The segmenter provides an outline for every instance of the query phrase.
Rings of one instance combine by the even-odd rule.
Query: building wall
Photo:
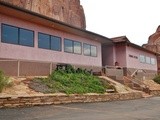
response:
[[[119,66],[123,67],[127,67],[126,58],[126,46],[122,44],[123,45],[119,44],[117,45],[115,45],[115,50],[116,58],[116,62],[118,62]]]
[[[49,28],[33,23],[11,17],[0,14],[0,26],[2,22],[3,23],[11,25],[22,28],[26,28],[27,29],[32,30],[35,32],[35,36],[34,41],[35,42],[34,47],[30,47],[18,45],[11,44],[5,43],[0,43],[0,58],[18,59],[25,60],[42,61],[60,63],[67,63],[80,65],[95,66],[102,66],[101,46],[101,43],[94,41],[75,35],[60,31],[57,30],[53,28]],[[73,40],[82,42],[82,46],[84,42],[85,43],[86,43],[97,46],[97,51],[98,57],[83,56],[83,50],[81,55],[69,53],[65,53],[64,50],[64,44],[63,46],[64,41],[63,40],[65,38],[71,39]],[[52,35],[58,36],[62,38],[62,47],[62,51],[59,52],[51,50],[43,49],[38,48],[38,32],[46,33]],[[0,37],[1,35],[1,30],[0,32]]]
[[[156,55],[146,52],[130,46],[127,46],[126,54],[127,62],[127,68],[131,68],[140,69],[148,70],[157,71],[157,60]],[[149,64],[140,62],[139,57],[141,55],[143,55],[149,57],[154,58],[156,63],[153,65],[154,64]]]
[[[115,50],[114,45],[106,45],[102,46],[102,65],[104,66],[108,65],[109,66],[114,66],[115,62]]]

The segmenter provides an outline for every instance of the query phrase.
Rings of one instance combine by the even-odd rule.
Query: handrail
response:
[[[139,71],[143,71],[143,73],[145,73],[147,72],[143,69],[137,69],[129,76],[134,77],[135,74]]]

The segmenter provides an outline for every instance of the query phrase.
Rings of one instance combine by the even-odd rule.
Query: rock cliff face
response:
[[[160,27],[159,25],[155,33],[150,36],[149,37],[148,43],[143,45],[143,47],[151,51],[153,51],[157,53],[160,53]],[[160,56],[157,57],[158,72],[159,74],[160,72]]]
[[[9,3],[19,7],[21,7],[32,11],[58,20],[74,26],[84,29],[86,28],[85,16],[83,8],[80,4],[80,0],[0,0],[1,1]]]
[[[160,27],[159,25],[155,33],[150,36],[149,37],[148,43],[143,45],[143,47],[150,50],[155,52],[160,53]]]

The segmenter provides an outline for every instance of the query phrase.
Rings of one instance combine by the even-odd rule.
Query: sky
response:
[[[157,28],[160,24],[160,9],[159,4],[160,6],[160,0],[80,0],[82,5],[84,9],[86,20],[86,29],[88,30],[110,38],[114,37],[123,36],[125,35],[131,42],[136,44],[139,45],[146,44],[148,41],[148,37],[155,32]]]

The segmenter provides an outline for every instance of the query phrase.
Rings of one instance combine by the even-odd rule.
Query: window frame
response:
[[[98,55],[97,46],[91,45],[91,55],[92,57],[97,57]],[[92,54],[92,47],[95,47],[96,49],[96,55],[94,56]]]
[[[73,40],[72,40],[65,38],[64,39],[64,52],[69,53],[74,53]],[[65,50],[65,41],[69,41],[73,44],[71,45],[72,47],[72,51],[70,52]]]
[[[43,49],[50,50],[51,46],[50,48],[51,41],[50,40],[50,35],[45,33],[39,32],[38,33],[38,48]],[[49,36],[49,48],[45,48],[39,47],[39,34],[45,35]]]
[[[29,47],[34,47],[35,45],[34,40],[35,42],[35,31],[34,30],[30,30],[25,28],[15,26],[3,23],[1,23],[1,42],[4,43],[11,44],[24,46]],[[18,30],[18,34],[17,32],[18,36],[18,42],[16,43],[12,43],[6,42],[4,41],[2,35],[3,37],[3,25],[5,26],[14,27],[12,28],[17,28]],[[33,45],[26,45],[20,44],[20,31],[21,29],[24,30],[33,32]]]
[[[73,41],[73,53],[75,54],[82,55],[82,43],[78,41]],[[81,47],[80,53],[75,53],[75,47],[74,43],[80,43],[80,47]]]
[[[63,51],[62,50],[62,38],[58,36],[51,35],[46,33],[38,32],[38,48],[42,49],[51,50],[59,52]],[[39,47],[39,34],[45,35],[49,36],[49,48],[43,48]],[[54,37],[60,38],[60,50],[57,50],[51,49],[51,38]]]
[[[72,40],[73,39],[64,38],[64,52],[69,53],[80,55],[82,55],[82,43],[78,41]],[[65,51],[65,42],[66,40],[69,41],[73,42],[72,43],[72,52]],[[81,50],[80,53],[75,53],[75,49],[74,51],[75,47],[74,43],[80,43]]]
[[[19,36],[19,42],[18,40],[19,44],[20,45],[25,46],[34,47],[34,43],[35,39],[34,41],[35,35],[35,34],[33,30],[29,30],[24,28],[19,28],[18,34]],[[28,31],[33,32],[33,46],[25,45],[20,44],[20,31],[21,29],[24,30]]]
[[[83,43],[83,53],[85,56],[98,57],[97,46],[88,44],[87,43]],[[90,49],[90,54],[85,54],[84,51],[84,46],[87,45],[88,45]],[[96,56],[92,55],[92,47],[95,47],[96,49],[96,55],[94,55]]]
[[[144,55],[140,55],[139,54],[139,59],[140,63],[146,63],[146,57]],[[141,60],[141,57],[143,56],[144,57],[144,61]]]
[[[151,64],[151,57],[145,56],[145,59],[147,64]],[[149,61],[148,62],[148,60],[149,60]]]
[[[86,43],[83,43],[83,54],[86,56],[91,56],[91,45]],[[90,53],[89,54],[85,54],[84,49],[85,51],[84,46],[87,45],[88,45],[90,50]]]
[[[156,59],[155,58],[151,58],[151,65],[155,65],[156,63]],[[154,63],[153,61],[154,59]]]
[[[58,36],[55,36],[51,35],[50,37],[50,45],[51,47],[51,43],[52,39],[51,38],[54,37],[59,38],[60,42],[60,50],[51,49],[51,50],[56,51],[62,51],[62,38]]]

